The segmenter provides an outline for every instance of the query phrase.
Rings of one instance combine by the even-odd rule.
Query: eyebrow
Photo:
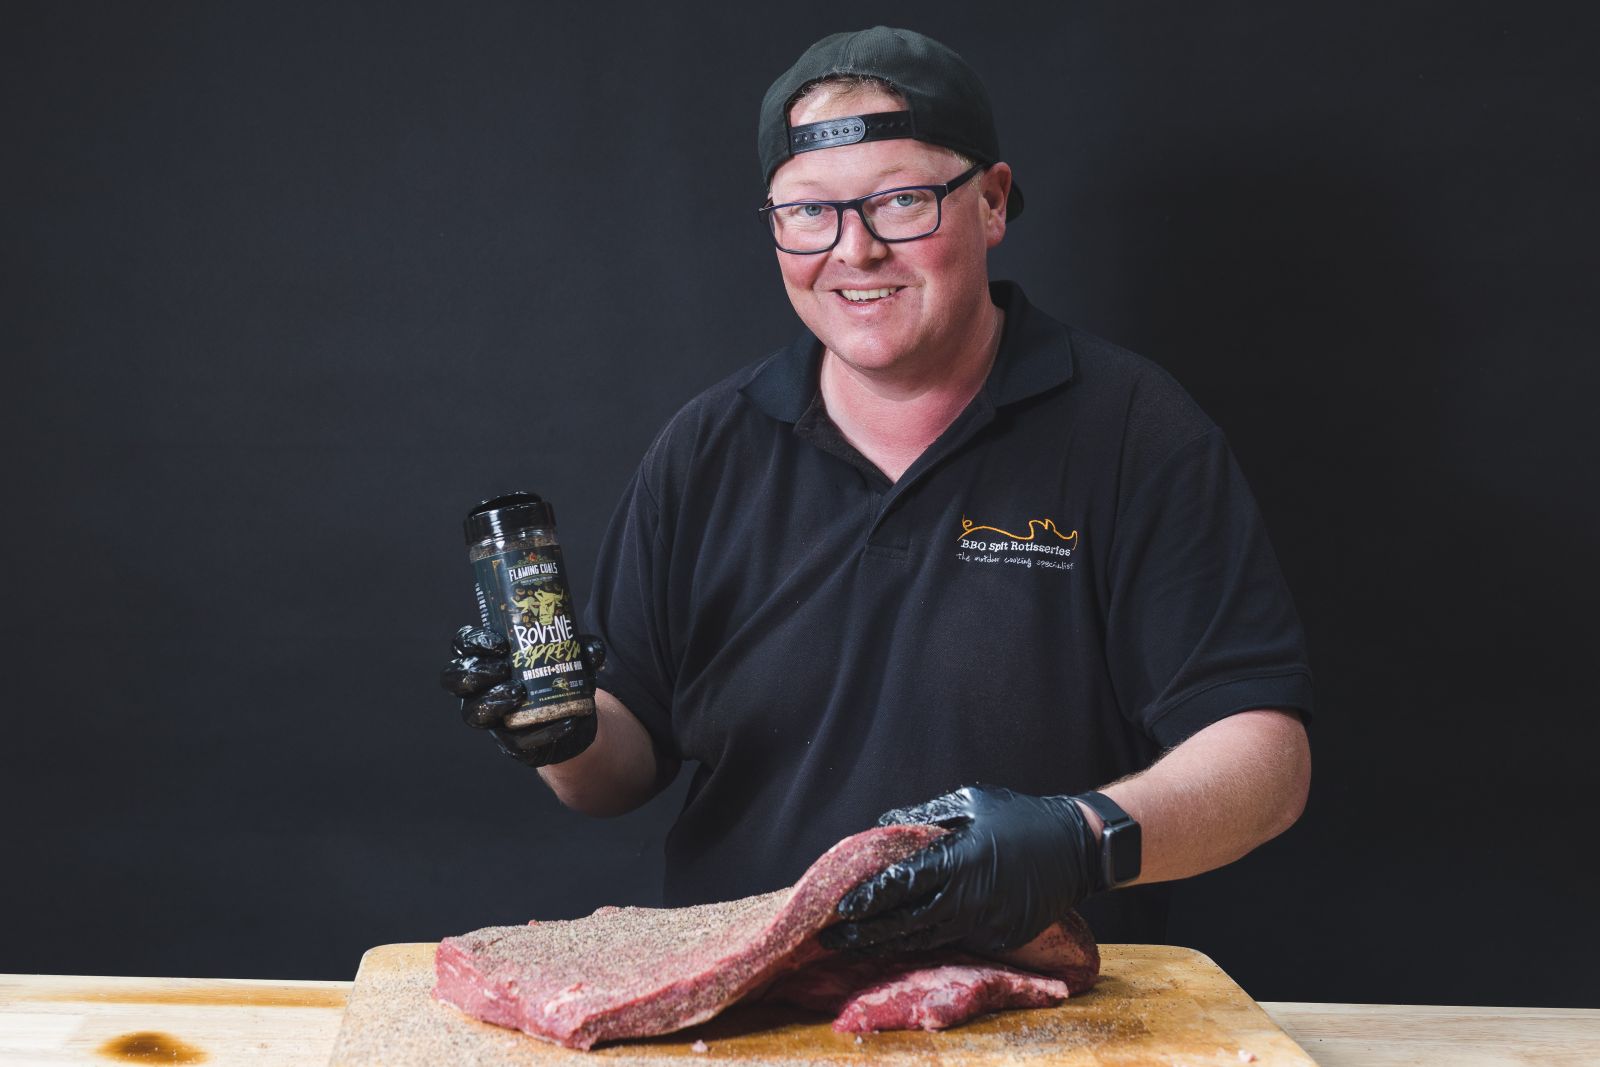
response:
[[[792,185],[790,195],[798,193],[803,190],[814,190],[826,184],[824,180],[802,180]],[[896,166],[878,172],[872,180],[876,183],[882,182],[894,175],[907,175],[907,168],[903,166]],[[900,184],[912,185],[939,184],[937,180],[908,176]],[[867,191],[870,193],[894,186],[875,185],[874,189]]]

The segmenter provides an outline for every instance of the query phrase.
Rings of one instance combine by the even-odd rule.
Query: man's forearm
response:
[[[632,810],[651,798],[658,790],[657,760],[649,734],[628,709],[609,692],[597,690],[595,695],[597,726],[595,739],[588,749],[568,761],[539,768],[539,774],[567,807],[593,816],[613,816]]]
[[[1310,780],[1310,751],[1305,731],[1296,714],[1270,710],[1241,712],[1209,726],[1177,746],[1149,769],[1100,790],[1140,823],[1143,847],[1142,870],[1135,884],[1183,879],[1232,862],[1293,825],[1303,810]],[[1102,823],[1097,815],[1081,805],[1097,833]]]

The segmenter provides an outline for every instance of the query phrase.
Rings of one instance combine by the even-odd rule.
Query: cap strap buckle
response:
[[[790,150],[793,154],[868,141],[915,137],[915,127],[912,112],[904,110],[857,116],[845,116],[790,128],[789,133]]]

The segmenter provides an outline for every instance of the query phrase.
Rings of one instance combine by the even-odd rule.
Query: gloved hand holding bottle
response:
[[[583,752],[596,737],[595,675],[604,663],[604,646],[598,637],[577,634],[551,506],[534,493],[514,493],[483,502],[468,515],[464,529],[474,568],[482,626],[461,628],[453,644],[454,657],[441,673],[441,685],[462,698],[461,714],[470,727],[490,730],[506,753],[535,767],[561,762]]]

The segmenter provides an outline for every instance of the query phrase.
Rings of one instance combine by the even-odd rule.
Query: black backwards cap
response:
[[[797,153],[879,139],[910,138],[947,147],[988,166],[1001,158],[989,95],[977,74],[955,51],[915,31],[878,26],[870,29],[830,35],[812,45],[789,70],[773,83],[762,101],[757,143],[764,181],[769,185],[777,168]],[[874,77],[888,82],[906,98],[908,110],[837,118],[790,128],[787,115],[794,98],[806,85],[834,75]],[[1007,219],[1016,219],[1024,210],[1021,190],[1013,179],[1007,206]]]

